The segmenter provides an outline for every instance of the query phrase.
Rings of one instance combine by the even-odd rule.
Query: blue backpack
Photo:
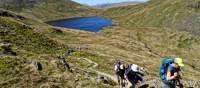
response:
[[[166,80],[166,75],[168,68],[168,66],[174,62],[174,58],[164,58],[161,62],[160,72],[160,76],[161,80]]]

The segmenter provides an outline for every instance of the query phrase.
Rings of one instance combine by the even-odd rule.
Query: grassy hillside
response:
[[[0,13],[0,81],[0,86],[4,88],[16,87],[25,88],[33,87],[38,88],[48,87],[53,88],[64,88],[62,87],[71,88],[118,88],[112,78],[114,74],[113,68],[115,63],[118,59],[122,60],[126,65],[132,63],[137,64],[144,68],[143,71],[145,75],[145,80],[159,79],[159,67],[161,58],[168,57],[180,57],[184,59],[185,65],[183,69],[183,77],[184,81],[193,80],[199,80],[200,74],[199,56],[200,48],[200,38],[188,32],[181,32],[167,28],[163,28],[163,24],[158,24],[157,22],[162,23],[160,19],[153,19],[149,12],[144,13],[142,18],[139,12],[143,13],[143,11],[149,11],[151,6],[152,10],[158,6],[162,6],[164,2],[167,6],[164,8],[171,8],[171,5],[168,5],[169,2],[182,2],[179,0],[173,1],[167,0],[165,1],[153,0],[146,4],[124,7],[110,9],[103,14],[113,19],[115,23],[115,26],[109,27],[96,33],[77,30],[53,27],[43,23],[43,21],[63,18],[59,16],[64,12],[58,12],[52,7],[59,5],[53,0],[51,2],[47,2],[49,7],[47,8],[43,8],[44,2],[38,4],[32,8],[23,8],[21,12],[17,13],[9,11],[3,11],[4,15]],[[72,73],[64,69],[64,66],[59,62],[58,56],[64,56],[74,73]],[[68,48],[71,48],[75,51],[69,57],[65,57],[64,54]],[[137,25],[127,20],[135,20],[134,15],[139,15],[136,21]],[[43,69],[37,69],[36,62],[40,63]],[[143,20],[148,19],[155,23],[151,24]],[[70,12],[68,17],[77,16],[80,14],[74,15]],[[54,12],[57,14],[52,14],[52,19],[48,14]],[[75,11],[77,14],[82,7]],[[71,6],[76,9],[76,4]],[[164,17],[164,12],[160,17]],[[93,11],[87,10],[93,14]],[[148,14],[148,17],[144,19],[147,15],[144,14]],[[37,19],[43,20],[41,22]],[[151,14],[158,13],[155,12]]]
[[[67,35],[59,35],[53,36],[46,31],[47,35],[52,36],[56,40],[65,44],[67,44],[72,47],[81,47],[83,51],[78,53],[78,56],[81,57],[87,58],[99,64],[97,70],[108,73],[114,75],[113,66],[117,59],[121,58],[122,61],[127,64],[134,63],[139,65],[144,68],[145,78],[148,80],[158,78],[159,67],[161,58],[168,57],[183,57],[186,65],[183,69],[183,74],[184,80],[200,80],[196,77],[200,75],[199,74],[200,68],[198,56],[199,58],[199,38],[194,36],[189,33],[185,32],[172,31],[168,29],[148,28],[137,28],[119,27],[117,26],[115,27],[108,28],[98,33],[79,32],[71,30],[67,30]],[[75,35],[71,35],[70,40],[68,34],[71,33]],[[80,65],[79,63],[75,65]],[[80,66],[85,66],[84,64]],[[86,62],[81,62],[84,63]]]
[[[198,51],[200,47],[199,46],[199,37],[194,37],[191,33],[183,32],[173,31],[169,29],[149,28],[135,28],[123,26],[114,26],[106,29],[98,33],[91,33],[82,31],[72,30],[63,30],[64,34],[54,35],[49,31],[45,31],[44,33],[54,39],[62,43],[70,46],[76,48],[81,47],[83,51],[78,53],[78,56],[87,58],[99,64],[98,68],[97,70],[108,73],[114,74],[113,69],[113,65],[117,59],[121,58],[126,64],[132,63],[136,63],[145,68],[145,73],[147,78],[153,79],[158,77],[158,74],[160,63],[161,58],[168,57],[180,57],[184,58],[186,65],[183,69],[183,76],[185,80],[200,80],[195,76],[199,76],[199,61],[198,57],[199,57]],[[191,72],[195,74],[194,76],[191,76]],[[85,66],[84,64],[80,66]]]
[[[0,4],[0,8],[4,8],[5,9],[14,11],[18,12],[23,15],[32,19],[39,19],[43,21],[49,21],[61,19],[72,17],[89,16],[98,14],[97,13],[97,11],[93,9],[91,9],[87,7],[76,3],[70,0],[0,0],[0,2],[3,2]]]
[[[168,28],[181,30],[186,31],[188,31],[194,34],[199,34],[199,24],[200,22],[198,21],[199,15],[200,5],[198,0],[167,0],[163,1],[159,0],[150,0],[149,2],[142,4],[134,6],[121,7],[115,8],[111,8],[111,9],[106,11],[105,14],[106,15],[107,15],[111,18],[117,21],[117,23],[124,25],[124,24],[127,25],[141,27],[160,27],[160,28],[164,27]]]
[[[91,70],[88,69],[89,64],[87,62],[83,63],[82,61],[77,58],[92,58],[98,60],[99,56],[84,52],[85,51],[78,51],[73,54],[67,59],[70,59],[70,66],[72,66],[73,74],[64,69],[63,65],[59,61],[58,56],[63,56],[63,55],[69,46],[66,44],[59,42],[59,40],[55,40],[52,36],[66,36],[65,41],[69,41],[70,35],[76,36],[69,32],[58,33],[54,33],[53,28],[47,27],[47,29],[43,29],[43,31],[38,31],[42,29],[36,29],[33,27],[23,23],[19,19],[18,21],[12,18],[8,17],[0,17],[0,26],[2,30],[0,32],[1,33],[0,40],[1,47],[0,50],[0,68],[1,66],[0,74],[1,72],[0,79],[0,85],[2,88],[15,87],[25,88],[30,87],[34,87],[38,88],[43,87],[66,87],[70,88],[79,87],[98,87],[96,88],[103,87],[107,87],[115,85],[111,80],[110,83],[108,78],[108,84],[103,84],[104,82],[99,79],[100,75]],[[37,65],[33,64],[38,61],[42,66],[42,70],[37,70]],[[61,29],[56,29],[59,30]]]

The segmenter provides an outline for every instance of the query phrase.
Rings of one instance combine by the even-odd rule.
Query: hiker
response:
[[[71,73],[72,71],[69,65],[65,59],[65,58],[59,56],[58,58],[62,64],[63,64],[65,69],[68,69]]]
[[[67,56],[71,55],[74,51],[72,48],[70,48],[66,51],[65,56]]]
[[[119,85],[123,87],[125,84],[125,80],[124,76],[125,70],[125,66],[119,61],[118,60],[117,64],[116,64],[114,69],[116,74]]]
[[[135,86],[140,80],[142,83],[143,79],[142,77],[145,76],[140,72],[139,71],[139,66],[135,64],[129,64],[126,70],[124,76],[125,74],[125,79],[126,79],[128,83],[127,88],[135,88]]]
[[[180,82],[180,73],[179,75],[180,71],[180,68],[184,66],[183,61],[181,58],[164,58],[162,61],[161,67],[160,70],[160,77],[162,81],[161,82],[162,88],[176,88],[176,83],[178,82],[180,87],[183,88],[183,86]]]

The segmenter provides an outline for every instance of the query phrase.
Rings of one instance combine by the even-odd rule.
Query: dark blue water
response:
[[[112,21],[107,19],[103,17],[94,16],[92,17],[85,17],[73,18],[61,20],[49,22],[46,22],[49,24],[55,26],[67,28],[78,29],[88,31],[96,32],[104,28],[105,27],[110,26],[112,25]]]

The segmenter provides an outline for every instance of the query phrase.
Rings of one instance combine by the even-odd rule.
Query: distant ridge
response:
[[[104,14],[108,13],[108,16],[110,13],[110,17],[113,18],[117,19],[121,23],[127,24],[131,26],[135,26],[142,27],[140,26],[147,27],[164,27],[172,29],[178,29],[176,30],[186,31],[192,33],[196,35],[200,35],[200,29],[199,31],[200,25],[200,19],[199,21],[200,15],[199,13],[200,9],[200,1],[198,0],[163,0],[165,1],[159,0],[151,0],[147,3],[131,6],[121,7],[113,8],[106,11],[108,12],[104,12]]]
[[[110,8],[123,6],[134,5],[139,4],[144,2],[134,1],[129,1],[127,2],[114,3],[110,3],[97,5],[92,6],[93,8],[100,9],[109,9]]]
[[[92,9],[88,7],[75,2],[70,0],[0,0],[0,8],[8,10],[19,13],[23,14],[27,14],[23,16],[30,16],[27,18],[39,18],[40,20],[47,21],[61,19],[67,18],[76,17],[84,16],[93,15],[93,13],[96,13],[96,10]],[[80,12],[82,13],[78,14],[76,14]],[[52,13],[56,13],[57,14],[52,14]]]

